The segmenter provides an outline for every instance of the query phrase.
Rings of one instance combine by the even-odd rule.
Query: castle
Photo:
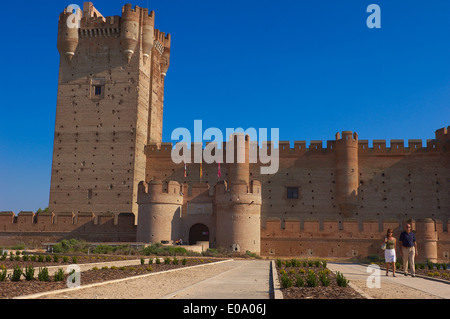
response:
[[[50,242],[69,237],[102,242],[172,242],[180,238],[186,243],[208,242],[211,247],[221,247],[236,252],[253,252],[266,256],[362,257],[381,253],[380,246],[388,228],[393,228],[397,237],[405,221],[411,221],[416,232],[419,246],[419,259],[450,259],[450,127],[436,130],[435,139],[427,140],[425,148],[420,140],[391,140],[389,148],[385,140],[374,140],[371,147],[354,132],[344,131],[336,134],[332,141],[313,141],[307,146],[305,141],[278,142],[279,169],[276,174],[264,175],[260,173],[261,163],[249,163],[249,150],[262,151],[247,135],[236,134],[222,146],[221,151],[236,145],[234,159],[244,153],[243,161],[223,162],[218,178],[218,164],[176,164],[171,160],[172,143],[162,143],[164,84],[170,61],[171,36],[155,28],[155,12],[128,4],[122,8],[122,16],[105,17],[88,1],[80,11],[64,10],[59,17],[58,36],[60,63],[50,196],[48,213],[20,212],[17,216],[12,212],[0,212],[0,244],[5,245],[31,241]]]

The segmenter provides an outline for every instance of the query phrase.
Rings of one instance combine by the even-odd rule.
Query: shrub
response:
[[[283,289],[291,287],[293,285],[292,281],[287,275],[283,275],[282,277],[281,275],[281,285]]]
[[[118,269],[117,266],[111,266],[110,269],[113,270],[117,270]]]
[[[326,271],[320,271],[319,274],[319,279],[322,284],[322,285],[326,287],[330,285],[330,280],[329,276],[328,276]]]
[[[310,260],[309,262],[308,260],[308,265],[309,267],[313,267],[314,266],[314,262]]]
[[[33,280],[34,279],[34,275],[35,271],[34,267],[30,265],[25,268],[25,273],[24,275],[26,280],[29,281]]]
[[[287,267],[291,267],[291,261],[290,260],[286,260],[285,262],[285,266]]]
[[[343,274],[338,271],[336,274],[336,277],[338,286],[343,287],[347,287],[349,281],[345,278]]]
[[[77,264],[77,256],[73,256],[72,258],[72,262],[73,264]]]
[[[164,263],[166,264],[170,264],[171,260],[168,256],[167,258],[164,259]]]
[[[64,270],[60,268],[59,268],[55,274],[54,275],[54,280],[55,282],[59,281],[63,281],[64,277]]]
[[[427,261],[426,261],[428,269],[433,269],[433,264],[428,258]]]
[[[279,268],[281,268],[282,264],[281,260],[279,259],[276,260],[277,266]]]
[[[185,258],[183,259],[182,260],[182,265],[186,265],[187,261],[187,259]]]
[[[149,260],[148,264],[152,264],[153,262],[153,258],[149,258]]]
[[[314,262],[316,268],[317,266],[317,268],[320,267],[321,263],[319,260],[318,260]]]
[[[7,255],[5,251],[0,258],[1,261],[5,261],[7,257]]]
[[[298,275],[296,279],[296,287],[304,287],[305,283],[304,284],[304,280],[302,276]]]
[[[19,265],[17,265],[13,267],[13,272],[10,278],[12,282],[13,281],[16,282],[20,281],[22,274],[23,276],[23,271],[21,267]]]
[[[54,256],[53,254],[53,260],[56,264],[59,260],[59,256],[55,254]]]
[[[30,258],[31,261],[34,262],[36,261],[37,256],[36,255],[32,255]]]
[[[155,263],[157,264],[161,264],[161,262],[159,258],[156,258]]]
[[[143,265],[144,265],[145,261],[145,259],[144,258],[140,258],[140,264]]]
[[[4,269],[0,271],[0,282],[5,281],[7,277],[7,271],[8,270]]]
[[[68,262],[68,256],[63,256],[62,259],[63,257],[63,262],[66,263]]]
[[[326,260],[322,260],[322,264],[323,268],[326,268],[327,267],[327,263]]]
[[[150,272],[154,271],[152,270],[154,269],[150,266],[146,267],[146,270]]]
[[[24,262],[28,261],[29,257],[28,255],[24,255],[23,254],[22,259]]]
[[[285,269],[281,269],[280,272],[281,275],[286,275],[286,270]]]
[[[43,255],[39,255],[38,258],[38,262],[44,262],[44,256]]]
[[[178,265],[179,262],[177,258],[175,256],[172,262],[174,266],[175,265]]]
[[[48,272],[48,268],[46,267],[42,267],[44,268],[39,268],[38,279],[40,281],[50,281],[50,277]]]
[[[444,270],[447,270],[447,265],[448,264],[444,263],[443,262],[442,267]]]
[[[306,274],[306,270],[302,268],[300,269],[299,270],[299,274]]]
[[[402,265],[400,262],[396,262],[395,265],[396,269],[400,269]]]
[[[308,273],[306,280],[306,283],[308,287],[316,287],[317,285],[317,278],[314,272],[315,271],[310,270]]]
[[[100,269],[96,266],[95,266],[91,269],[94,271],[96,271]]]
[[[440,270],[441,266],[441,264],[437,263],[435,264],[434,264],[437,270]]]
[[[295,274],[295,272],[296,274],[295,269],[290,269],[289,273],[291,274]]]

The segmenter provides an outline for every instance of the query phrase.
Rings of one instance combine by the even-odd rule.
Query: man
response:
[[[406,277],[408,274],[408,264],[410,264],[411,274],[412,277],[415,277],[415,265],[414,261],[416,256],[418,256],[418,252],[416,239],[415,235],[411,230],[411,224],[407,223],[405,226],[405,231],[401,233],[399,240],[401,242],[401,246],[400,253],[403,258],[404,267],[405,275]]]

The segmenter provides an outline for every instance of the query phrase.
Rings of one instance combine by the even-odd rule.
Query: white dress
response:
[[[395,249],[385,249],[385,262],[396,262],[396,253]]]

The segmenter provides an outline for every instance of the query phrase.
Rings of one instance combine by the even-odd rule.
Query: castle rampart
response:
[[[398,238],[403,229],[403,223],[391,220],[366,220],[358,221],[350,219],[345,219],[341,221],[335,220],[285,220],[283,225],[280,219],[272,218],[267,220],[261,231],[261,254],[272,256],[302,256],[307,257],[311,256],[334,257],[364,257],[372,255],[382,256],[381,244],[384,240],[388,228],[394,229],[394,236]],[[436,222],[431,219],[421,219],[412,223],[413,229],[417,234],[419,255],[418,259],[421,263],[427,259],[436,262],[437,258],[447,258],[450,247],[450,239],[448,231],[443,231],[441,222]]]
[[[17,215],[12,212],[0,212],[0,244],[4,246],[16,244],[22,242],[27,244],[31,242],[54,242],[66,238],[74,238],[97,242],[132,242],[136,241],[136,227],[134,221],[134,214],[126,213],[115,214],[109,213],[81,213],[64,212],[58,213],[46,212],[42,213],[25,212],[21,212]]]

